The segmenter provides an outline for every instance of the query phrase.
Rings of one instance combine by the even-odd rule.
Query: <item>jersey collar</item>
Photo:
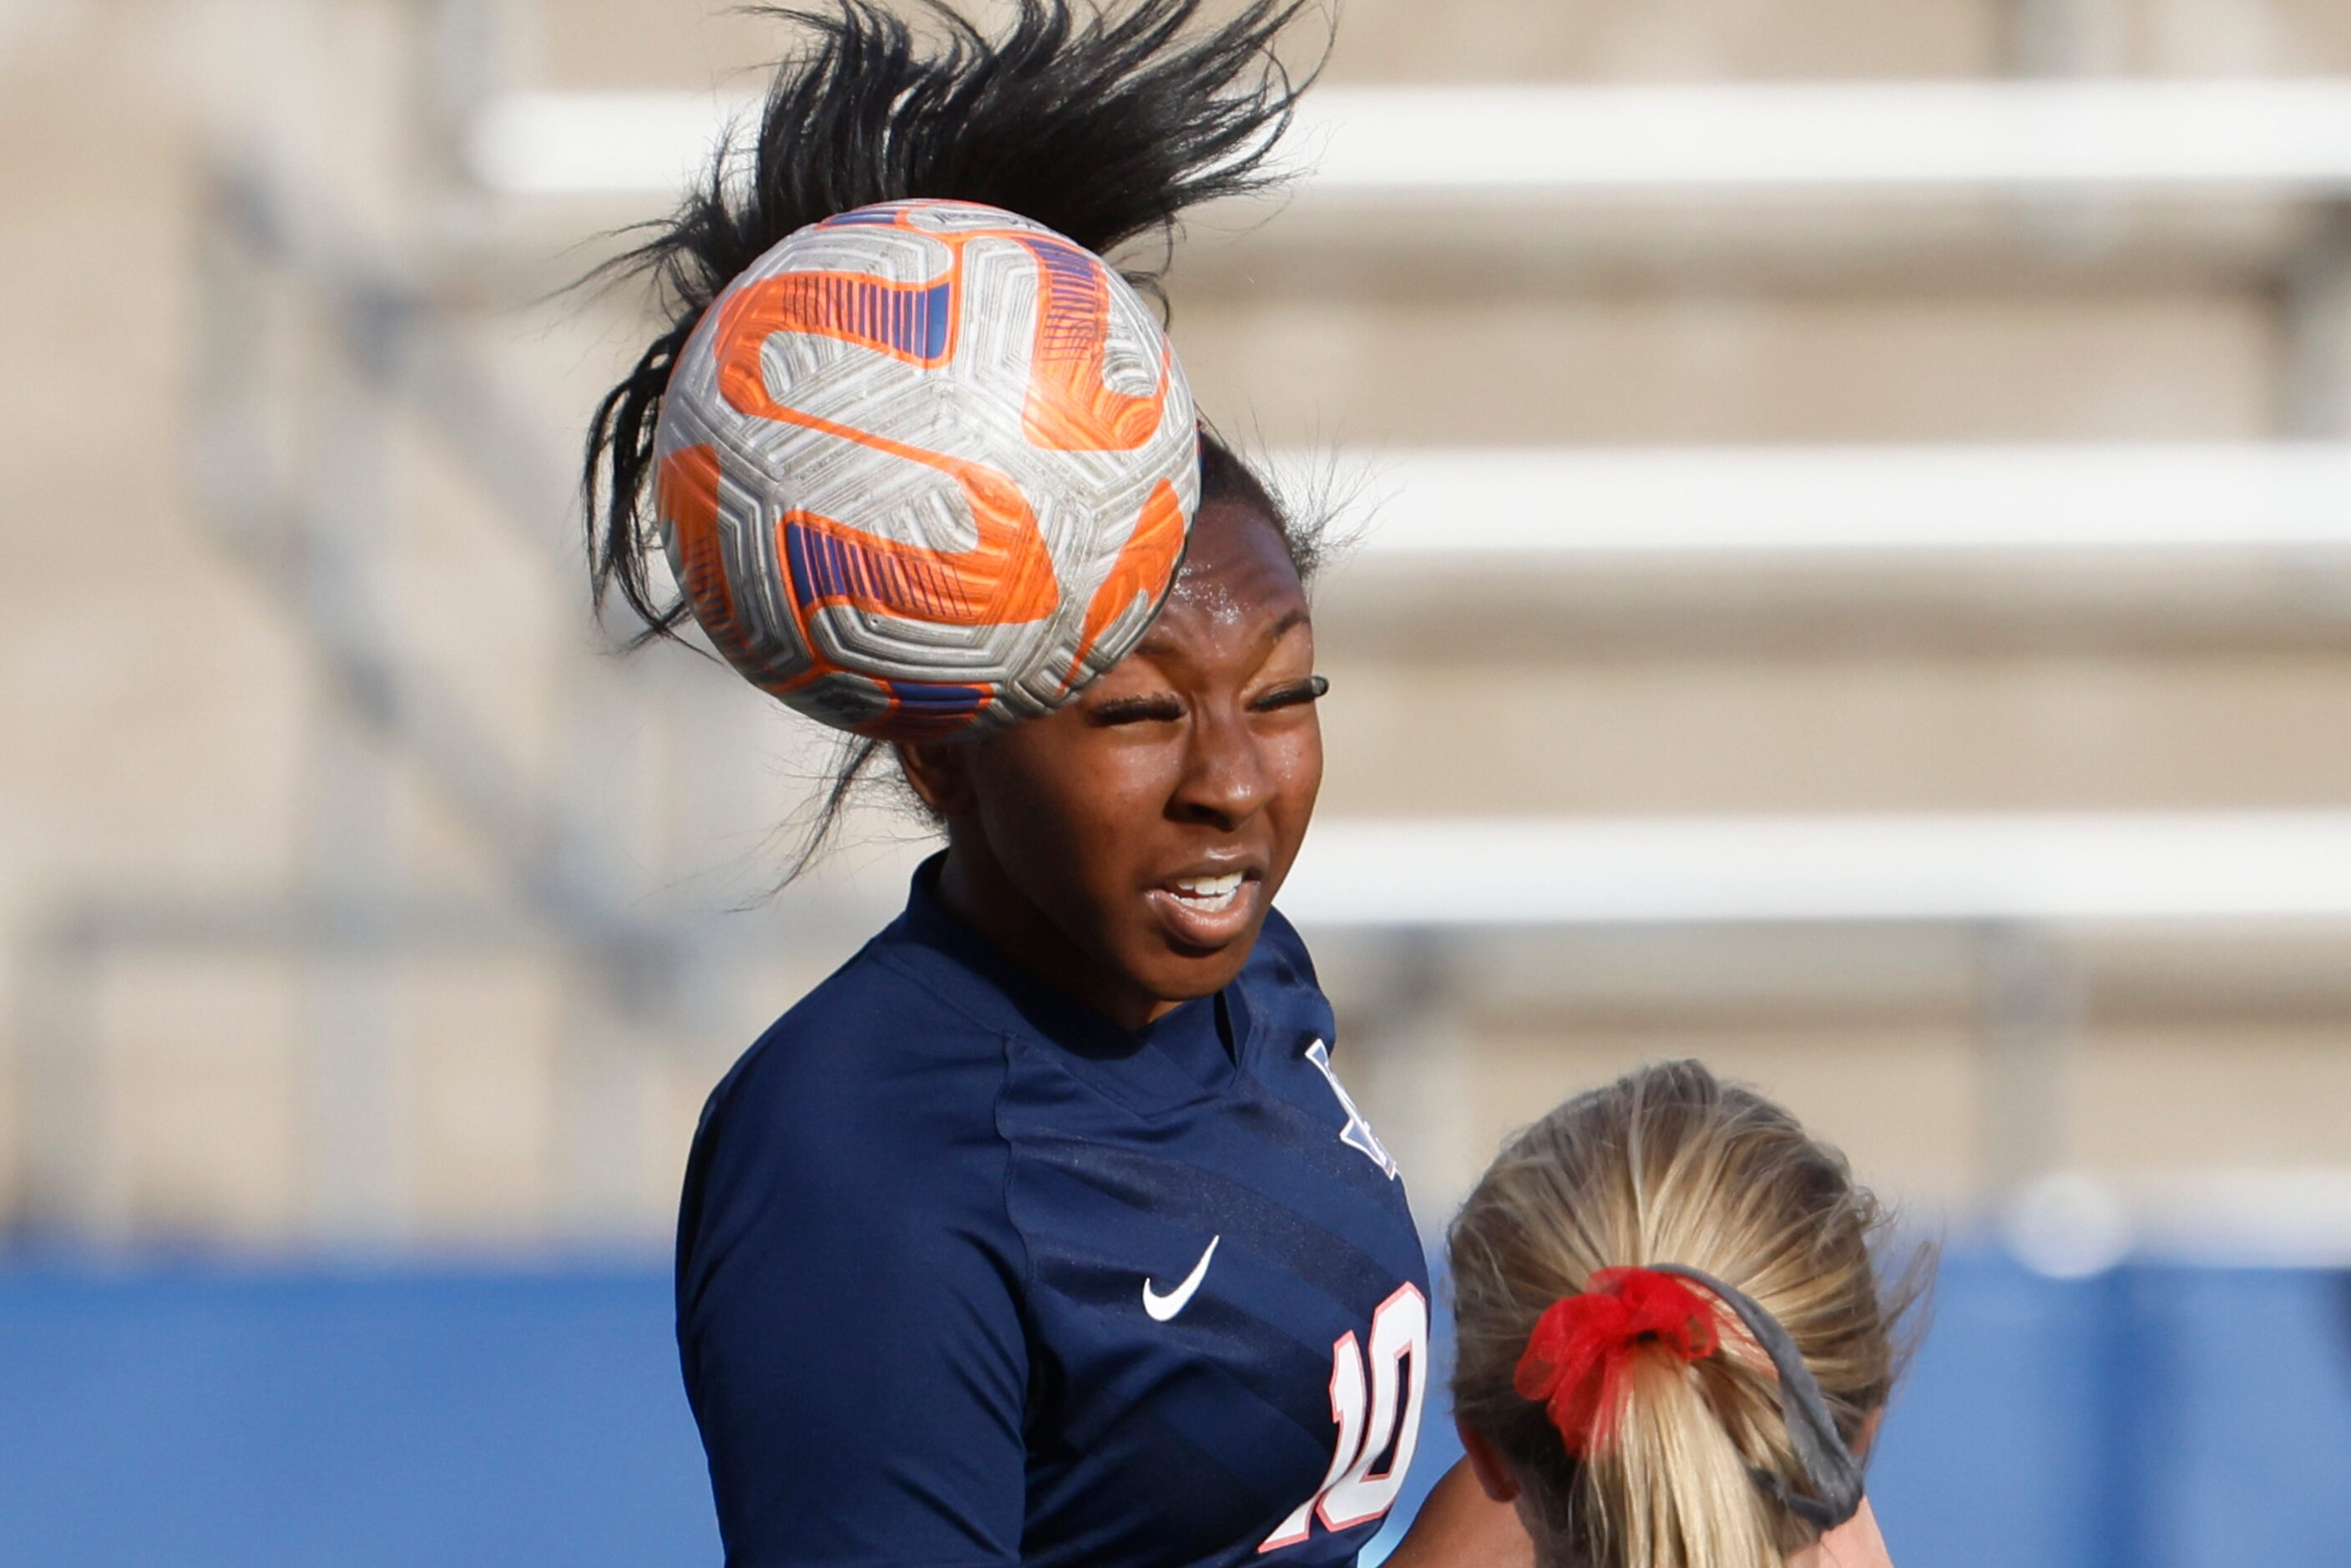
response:
[[[1249,1040],[1250,1015],[1238,980],[1215,996],[1186,1003],[1139,1031],[1125,1029],[1030,974],[947,907],[935,889],[945,851],[923,861],[912,876],[906,909],[883,935],[886,941],[926,948],[979,980],[977,1001],[999,1026],[1041,1036],[1081,1057],[1107,1063],[1132,1061],[1148,1054],[1181,1072],[1194,1092],[1219,1090],[1229,1082]]]

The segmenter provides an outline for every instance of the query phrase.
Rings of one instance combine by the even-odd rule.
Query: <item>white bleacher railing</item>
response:
[[[2351,443],[2146,444],[1574,448],[1438,448],[1278,454],[1272,467],[1311,488],[1326,475],[1365,517],[1362,552],[1442,570],[1480,570],[1534,558],[1988,554],[2229,549],[2334,556],[2351,548]]]
[[[1343,196],[1407,198],[1478,193],[1565,197],[1628,193],[2264,190],[2318,196],[2351,190],[2351,81],[2303,78],[2204,80],[1993,80],[1843,84],[1321,88],[1304,100],[1291,148],[1310,190]],[[494,99],[471,128],[468,162],[489,188],[521,195],[668,193],[706,162],[724,126],[754,115],[755,101],[700,93],[523,92]]]
[[[2351,919],[2351,810],[2295,812],[2064,813],[1603,818],[1326,818],[1317,823],[1281,896],[1282,908],[1303,925],[1373,928],[1933,922],[1989,924]]]
[[[2217,186],[2351,187],[2351,84],[2325,79],[2177,81],[2080,79],[1682,86],[1338,89],[1309,96],[1300,118],[1304,146],[1322,145],[1312,182],[1320,190],[1417,194],[1489,191],[1543,194],[2044,187],[2194,188]]]

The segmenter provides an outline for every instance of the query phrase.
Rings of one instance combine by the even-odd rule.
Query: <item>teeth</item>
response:
[[[1218,876],[1177,879],[1173,884],[1174,891],[1186,901],[1211,911],[1228,907],[1237,895],[1243,881],[1242,873],[1235,873]]]

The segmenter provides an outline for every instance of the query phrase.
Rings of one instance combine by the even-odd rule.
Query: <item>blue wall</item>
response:
[[[2332,1271],[2127,1266],[2087,1281],[2040,1279],[1995,1256],[1947,1260],[1927,1345],[1888,1419],[1871,1488],[1904,1568],[1987,1563],[2137,1568],[2219,1568],[2254,1564],[2351,1566],[2351,1275]]]
[[[0,1564],[312,1565],[714,1563],[717,1556],[697,1448],[675,1379],[666,1278],[653,1272],[576,1269],[535,1272],[136,1270],[22,1266],[0,1270]],[[1902,1568],[2237,1568],[2237,1564],[2351,1565],[2351,1275],[2133,1266],[2084,1282],[2042,1280],[1991,1254],[1947,1259],[1931,1336],[1886,1426],[1872,1490]],[[1453,1449],[1437,1409],[1418,1467],[1432,1476]]]
[[[655,1272],[464,1273],[102,1272],[26,1269],[0,1272],[0,1564],[352,1568],[559,1563],[579,1565],[716,1563],[718,1553],[696,1439],[677,1379],[667,1278]]]

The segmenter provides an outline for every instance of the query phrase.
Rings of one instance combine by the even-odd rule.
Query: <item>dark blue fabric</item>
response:
[[[1351,1117],[1306,1048],[1335,1040],[1331,1013],[1295,933],[1275,914],[1238,981],[1138,1032],[1123,1030],[1029,980],[942,908],[926,890],[935,864],[918,873],[906,913],[768,1031],[710,1096],[688,1165],[677,1255],[678,1333],[686,1386],[706,1450],[729,1564],[1194,1564],[1257,1562],[1261,1542],[1323,1483],[1334,1452],[1333,1358],[1369,1343],[1374,1309],[1427,1281],[1400,1181],[1346,1132]],[[1263,1556],[1282,1564],[1351,1563],[1378,1521],[1342,1521]],[[1195,1297],[1166,1322],[1144,1310],[1144,1283],[1173,1291],[1215,1239],[1217,1249]],[[1404,1364],[1407,1385],[1427,1375],[1426,1351]]]

